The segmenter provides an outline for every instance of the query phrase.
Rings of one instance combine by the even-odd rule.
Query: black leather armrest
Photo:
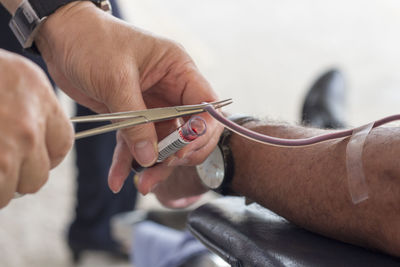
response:
[[[211,250],[233,266],[336,266],[400,266],[399,259],[321,236],[298,227],[270,211],[256,204],[245,206],[243,198],[233,197],[225,197],[213,201],[198,208],[191,213],[188,218],[188,226],[191,232],[204,244]]]

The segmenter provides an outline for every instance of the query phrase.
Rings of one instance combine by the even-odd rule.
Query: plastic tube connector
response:
[[[158,144],[158,158],[156,164],[162,162],[175,153],[205,133],[207,129],[206,123],[204,119],[198,116],[195,116],[191,118],[183,125],[162,140]],[[144,171],[145,167],[143,167],[134,159],[131,166],[133,171],[138,172]]]

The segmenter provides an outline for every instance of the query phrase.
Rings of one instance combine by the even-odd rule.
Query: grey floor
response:
[[[192,56],[201,70],[221,97],[233,97],[234,103],[227,111],[238,113],[247,113],[293,123],[297,123],[302,98],[313,79],[321,72],[332,67],[340,68],[345,74],[348,86],[348,123],[357,126],[390,114],[399,113],[400,89],[400,34],[400,2],[396,0],[337,0],[333,1],[319,0],[287,1],[257,0],[206,0],[200,1],[164,0],[122,0],[123,12],[129,20],[138,26],[174,39],[183,44]],[[75,188],[73,158],[72,152],[61,165],[52,171],[50,180],[38,194],[13,201],[10,205],[0,211],[0,266],[30,266],[35,267],[70,266],[69,255],[63,240],[66,227],[72,215]],[[126,263],[118,263],[98,254],[92,254],[85,258],[80,266],[131,266]],[[141,208],[153,207],[157,205],[152,196],[141,199]],[[68,97],[62,96],[62,101],[67,111],[72,114]]]

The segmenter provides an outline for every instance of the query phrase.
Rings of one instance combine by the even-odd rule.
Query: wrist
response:
[[[22,0],[0,0],[1,4],[5,7],[10,14],[13,15],[15,14],[15,12],[19,6],[22,2]]]
[[[93,18],[93,14],[102,13],[91,1],[75,1],[61,7],[48,17],[39,30],[35,38],[35,42],[37,47],[45,59],[49,57],[54,50],[57,54],[61,51],[65,51],[65,48],[75,40],[75,35],[77,34],[79,27],[80,27]]]
[[[249,153],[258,147],[260,144],[251,140],[249,140],[237,134],[232,134],[232,136],[230,139],[230,147],[234,162],[236,163],[234,167],[234,175],[231,182],[231,189],[238,194],[245,196],[249,196],[248,192],[249,190],[248,188],[251,183],[252,173],[247,171],[254,167],[253,162],[255,160],[259,163],[259,161],[253,158],[254,153]],[[252,121],[244,124],[242,126],[251,130],[256,131],[257,124],[261,122]]]

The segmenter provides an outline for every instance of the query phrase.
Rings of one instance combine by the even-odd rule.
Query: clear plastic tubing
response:
[[[191,118],[183,125],[170,134],[158,143],[158,158],[156,164],[162,162],[175,153],[205,133],[207,129],[206,123],[204,119],[198,116],[195,116]],[[145,168],[143,167],[134,160],[133,159],[132,166],[132,170],[136,172],[142,172]]]

